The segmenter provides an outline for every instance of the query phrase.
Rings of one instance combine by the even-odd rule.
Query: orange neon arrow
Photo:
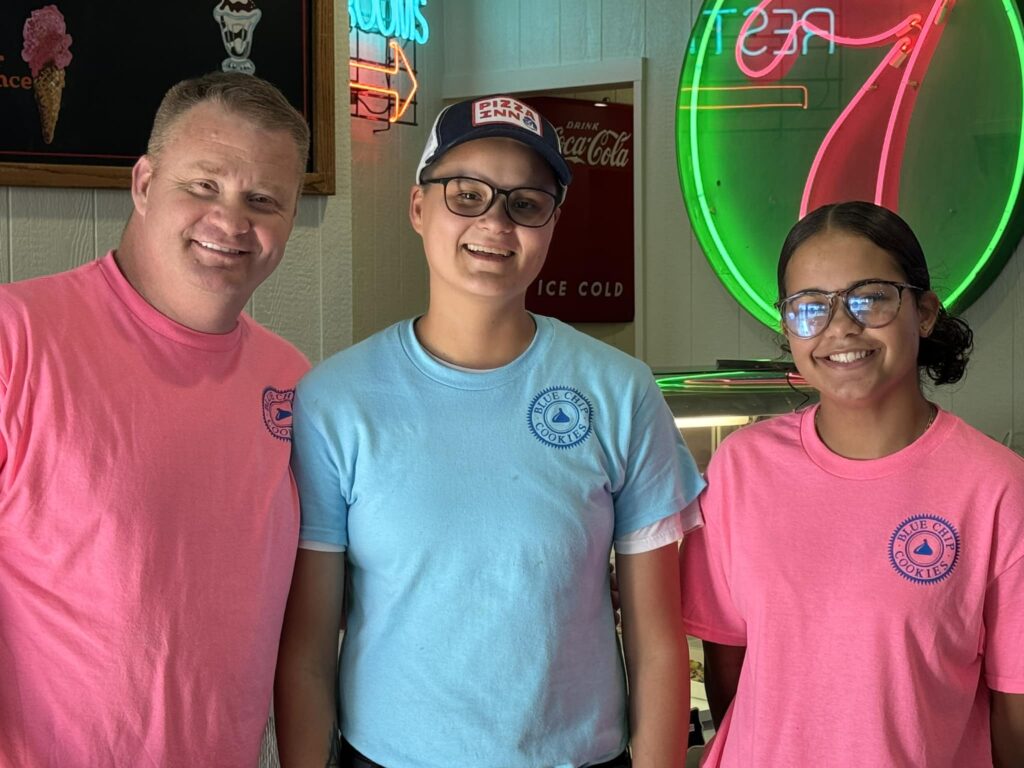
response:
[[[393,111],[388,122],[397,122],[405,113],[418,89],[418,82],[414,72],[402,48],[395,39],[391,39],[388,44],[392,54],[393,66],[387,67],[374,63],[356,59],[349,59],[350,68],[369,70],[389,75],[397,75],[403,67],[407,76],[411,82],[411,88],[404,101],[400,96],[397,89],[377,86],[350,80],[349,85],[351,89],[362,90],[391,97],[393,101]]]

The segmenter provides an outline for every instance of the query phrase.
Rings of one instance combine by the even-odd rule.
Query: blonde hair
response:
[[[310,132],[305,118],[295,109],[275,86],[255,76],[238,73],[213,72],[200,77],[181,81],[170,89],[163,98],[155,116],[147,147],[147,154],[157,159],[169,140],[178,120],[193,107],[205,102],[214,102],[267,131],[285,131],[293,138],[299,156],[300,174],[305,172],[310,144]]]

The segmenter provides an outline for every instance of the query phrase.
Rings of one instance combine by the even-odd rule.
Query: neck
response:
[[[415,331],[420,343],[430,352],[441,359],[458,366],[477,369],[489,369],[504,366],[517,358],[530,346],[537,328],[532,318],[523,306],[495,308],[477,304],[455,308],[449,305],[443,308],[431,304],[426,313],[416,321]]]
[[[236,325],[244,304],[238,306],[204,296],[201,292],[185,290],[183,277],[181,290],[168,290],[166,277],[160,278],[145,267],[149,260],[143,257],[142,247],[136,234],[133,216],[129,221],[114,256],[118,268],[135,291],[157,311],[176,322],[198,332],[214,334],[229,333]]]
[[[936,413],[934,406],[925,399],[916,386],[912,393],[891,396],[881,403],[854,404],[823,399],[815,420],[815,425],[821,439],[832,452],[847,458],[864,460],[880,458],[894,453],[910,445],[926,431]]]

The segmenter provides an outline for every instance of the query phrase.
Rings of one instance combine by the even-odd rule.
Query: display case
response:
[[[770,416],[787,413],[815,402],[817,396],[790,364],[773,361],[745,361],[747,367],[729,366],[730,361],[719,361],[720,368],[656,373],[655,378],[672,412],[676,422],[701,471],[705,470],[711,455],[725,436],[739,427]],[[751,362],[762,367],[750,367]]]

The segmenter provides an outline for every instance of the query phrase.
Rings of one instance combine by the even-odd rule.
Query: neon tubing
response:
[[[929,34],[933,33],[937,25],[940,14],[945,15],[948,0],[937,0],[933,5],[922,30],[912,49],[897,91],[892,110],[889,117],[878,168],[874,201],[877,205],[884,205],[884,194],[887,180],[886,175],[892,149],[892,142],[900,112],[915,65],[925,46]]]
[[[389,42],[389,47],[392,52],[394,62],[390,67],[356,59],[349,59],[349,66],[357,69],[363,69],[382,73],[390,76],[397,75],[403,65],[412,84],[412,88],[403,103],[397,89],[381,87],[350,80],[349,85],[350,89],[362,90],[387,96],[393,100],[393,113],[388,121],[394,123],[401,119],[411,104],[412,100],[418,89],[418,81],[412,68],[401,46],[392,38]]]
[[[695,108],[701,110],[720,110],[766,108],[793,108],[808,109],[808,88],[804,85],[772,85],[766,86],[751,85],[747,86],[705,86],[697,88],[696,90],[703,93],[712,92],[747,91],[761,90],[780,91],[796,90],[801,92],[801,103],[791,102],[758,103],[750,104],[699,105]],[[683,87],[680,92],[685,93],[695,89]],[[678,108],[683,111],[689,110],[689,106],[685,105]]]
[[[699,209],[706,226],[730,274],[744,294],[769,317],[778,318],[778,314],[773,305],[760,296],[747,281],[730,256],[714,222],[708,204],[699,163],[697,122],[698,108],[697,100],[699,92],[701,76],[713,25],[709,23],[705,27],[698,49],[693,79],[693,89],[690,94],[689,127],[693,174]],[[722,6],[725,0],[717,0],[712,10],[712,19]]]
[[[1003,211],[998,224],[982,254],[971,271],[951,293],[945,302],[946,306],[952,306],[971,285],[978,274],[987,264],[998,246],[1009,223],[1019,198],[1024,178],[1024,132],[1019,137],[1017,160],[1009,197]],[[1003,0],[1003,7],[1007,14],[1018,52],[1018,58],[1021,68],[1022,99],[1024,99],[1024,35],[1019,24],[1017,11],[1012,5],[1012,0]]]
[[[905,35],[912,29],[920,27],[922,15],[914,12],[896,26],[881,33],[866,37],[849,37],[832,34],[812,23],[801,19],[791,28],[781,49],[783,51],[788,50],[795,40],[798,31],[802,29],[829,42],[852,47],[867,47],[874,46]],[[770,64],[759,70],[750,67],[744,62],[742,49],[749,29],[757,14],[766,13],[765,8],[775,0],[762,0],[749,14],[741,27],[735,48],[735,56],[738,68],[751,79],[761,79],[780,66],[784,57],[777,55]]]
[[[831,127],[818,149],[811,166],[801,199],[799,218],[803,218],[807,213],[812,188],[815,181],[823,158],[836,134],[844,124],[849,114],[854,110],[876,81],[895,58],[906,53],[907,48],[911,43],[910,38],[903,38],[888,52],[869,78],[861,87]]]

